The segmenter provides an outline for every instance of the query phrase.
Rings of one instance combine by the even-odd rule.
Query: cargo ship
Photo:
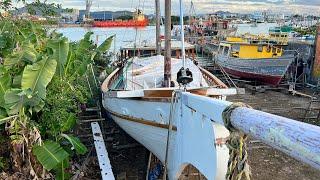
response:
[[[133,14],[133,19],[129,20],[118,20],[100,21],[94,21],[93,23],[93,27],[143,27],[147,26],[149,22],[148,20],[142,12],[141,10],[137,9]]]

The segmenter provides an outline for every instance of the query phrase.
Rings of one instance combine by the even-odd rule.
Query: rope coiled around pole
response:
[[[226,107],[222,113],[222,117],[224,122],[225,127],[230,131],[230,135],[227,141],[227,146],[229,149],[229,155],[228,168],[227,172],[226,177],[227,180],[240,180],[244,173],[246,180],[250,180],[250,174],[251,176],[250,168],[248,162],[248,158],[247,147],[246,143],[247,135],[233,127],[231,123],[231,117],[232,113],[236,108],[240,107],[244,107],[251,108],[250,106],[243,103],[237,102],[239,103],[233,103],[227,107]]]

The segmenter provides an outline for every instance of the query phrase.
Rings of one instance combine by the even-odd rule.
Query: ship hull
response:
[[[93,27],[144,27],[148,25],[148,20],[139,21],[135,20],[129,20],[127,21],[96,21],[93,23]]]
[[[250,59],[229,58],[225,56],[221,55],[217,55],[215,63],[222,67],[228,74],[234,77],[252,80],[258,81],[262,83],[274,85],[278,85],[286,72],[291,63],[294,59],[294,56],[285,56],[277,58]]]

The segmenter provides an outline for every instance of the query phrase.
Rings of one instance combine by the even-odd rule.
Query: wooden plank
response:
[[[91,124],[94,141],[96,151],[101,171],[101,175],[103,180],[115,180],[115,178],[112,171],[112,167],[109,159],[108,154],[104,141],[99,124],[96,122],[92,123]]]
[[[104,118],[101,118],[97,119],[92,119],[84,120],[80,120],[79,123],[85,123],[92,122],[105,121],[105,119]]]
[[[100,108],[96,107],[94,108],[86,108],[86,112],[100,111]]]

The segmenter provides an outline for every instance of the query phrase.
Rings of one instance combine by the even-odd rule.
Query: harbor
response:
[[[151,1],[113,2],[109,3],[91,0],[84,0],[77,4],[73,2],[9,1],[0,4],[0,179],[75,179],[130,180],[141,179],[154,180],[158,179],[201,180],[269,179],[284,180],[300,179],[317,180],[320,176],[320,17],[319,5],[293,2],[206,2],[178,0]]]

